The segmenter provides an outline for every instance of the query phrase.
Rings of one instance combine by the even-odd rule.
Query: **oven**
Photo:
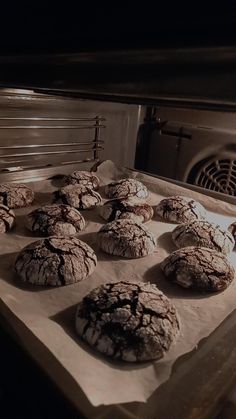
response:
[[[235,196],[235,141],[236,137],[235,124],[235,116],[234,112],[214,112],[207,110],[165,108],[161,105],[159,108],[153,107],[147,107],[145,121],[140,125],[136,152],[135,165],[137,169],[197,186],[227,195]]]
[[[97,52],[48,56],[14,56],[0,57],[0,182],[42,182],[68,174],[74,170],[97,170],[103,161],[112,160],[115,164],[168,183],[174,188],[181,187],[235,206],[236,184],[236,105],[235,78],[236,53],[234,47],[224,48],[206,48],[182,50],[168,50]],[[15,356],[21,365],[19,371],[22,375],[22,364],[36,372],[30,375],[26,374],[26,380],[38,381],[46,389],[44,410],[40,411],[40,415],[54,414],[51,408],[47,411],[49,400],[59,404],[63,417],[108,418],[158,418],[179,419],[196,418],[203,419],[230,418],[236,416],[235,397],[235,341],[236,337],[235,312],[233,311],[219,327],[202,341],[198,349],[192,354],[185,354],[186,360],[192,356],[191,369],[186,361],[179,369],[177,363],[175,373],[169,385],[164,383],[143,402],[121,403],[93,406],[82,392],[75,406],[67,391],[59,385],[61,378],[48,374],[43,361],[44,354],[36,355],[24,347],[24,337],[20,338],[6,323],[4,316],[1,320],[3,331],[3,339],[9,346],[4,349],[4,357],[8,351],[14,359],[14,368],[18,368]],[[10,402],[9,382],[0,397]],[[14,377],[13,368],[4,367],[4,375]],[[23,379],[17,375],[17,386]],[[16,346],[21,354],[16,357]],[[204,65],[205,71],[198,70]],[[23,404],[18,400],[21,410]],[[30,397],[34,397],[29,388]]]

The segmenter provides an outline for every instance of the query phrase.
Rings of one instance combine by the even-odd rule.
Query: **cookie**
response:
[[[167,297],[153,284],[137,283],[131,283],[124,281],[116,283],[108,283],[92,290],[82,301],[78,306],[76,314],[76,331],[82,339],[88,343],[98,351],[110,357],[124,361],[131,362],[142,362],[162,358],[176,339],[178,335],[180,327],[175,307]]]
[[[129,219],[141,223],[149,221],[153,216],[153,211],[152,207],[148,204],[134,197],[129,198],[121,200],[115,200],[107,201],[100,209],[100,214],[106,221],[110,222],[119,219]]]
[[[13,208],[27,207],[27,206],[31,205],[34,200],[34,193],[30,188],[23,184],[9,183],[3,183],[5,184],[0,184],[0,204],[2,204],[12,209]]]
[[[144,186],[141,182],[131,178],[127,178],[129,179],[122,179],[118,181],[110,183],[111,184],[106,185],[105,189],[105,193],[108,198],[111,199],[119,199],[123,198],[126,199],[132,196],[142,199],[146,199],[148,195],[148,191],[145,185]]]
[[[182,196],[171,196],[160,201],[156,208],[156,213],[158,216],[166,221],[176,223],[183,223],[188,222],[199,219],[204,219],[206,215],[206,212],[203,206],[199,203],[191,198],[186,197]]]
[[[152,253],[155,249],[156,245],[156,239],[152,232],[151,232],[142,224],[134,222],[130,220],[124,219],[126,220],[120,220],[114,221],[103,226],[97,233],[98,243],[101,249],[105,252],[112,255],[120,256],[128,258],[140,258]]]
[[[73,235],[84,229],[85,225],[85,221],[83,217],[78,210],[68,205],[60,204],[62,205],[48,205],[38,208],[27,215],[27,223],[26,225],[28,229],[36,234],[48,236],[53,235]]]
[[[99,193],[94,191],[90,188],[82,185],[76,184],[78,185],[68,185],[60,189],[54,193],[54,202],[69,205],[74,207],[77,209],[81,210],[85,209],[89,209],[101,204],[102,199]]]
[[[13,211],[6,206],[2,205],[0,205],[0,233],[5,233],[12,229],[15,223],[15,215]]]
[[[161,263],[161,267],[166,277],[172,282],[176,283],[185,288],[189,288],[209,292],[214,292],[221,291],[228,287],[234,278],[234,268],[225,255],[213,249],[202,247],[190,246],[178,250],[172,253]]]
[[[183,224],[179,225],[173,230],[172,234],[172,238],[175,244],[179,248],[189,246],[197,246],[206,247],[217,250],[225,254],[227,254],[232,251],[235,244],[235,241],[232,235],[229,231],[225,230],[218,225],[204,220],[197,220],[187,224]]]
[[[233,222],[228,228],[228,230],[232,235],[234,237],[235,243],[236,241],[236,222]]]
[[[59,286],[66,285],[81,281],[87,278],[94,270],[97,263],[97,259],[95,253],[88,245],[77,238],[73,237],[63,237],[52,236],[48,238],[33,242],[22,249],[17,258],[15,264],[15,271],[23,281],[36,285]]]
[[[99,187],[100,182],[98,177],[92,172],[86,171],[75,171],[70,174],[71,175],[65,176],[64,181],[65,184],[79,184],[85,186],[86,186],[92,189],[97,190]]]

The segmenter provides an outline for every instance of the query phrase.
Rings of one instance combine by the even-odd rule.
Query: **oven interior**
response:
[[[112,160],[119,166],[124,166],[152,174],[178,184],[195,188],[229,202],[235,202],[236,188],[236,119],[233,111],[215,110],[205,110],[189,107],[165,106],[166,103],[144,104],[86,99],[72,95],[55,94],[24,89],[9,89],[5,88],[0,90],[0,181],[26,182],[32,180],[40,180],[71,172],[75,168],[88,169],[95,168],[100,161],[108,159]],[[129,409],[122,410],[122,406],[117,406],[115,411],[118,417],[134,417]],[[100,408],[98,418],[104,418],[110,411]],[[140,416],[147,414],[143,406],[140,411]],[[151,411],[154,412],[154,397],[151,402]],[[112,406],[110,413],[114,414]]]
[[[178,181],[186,183],[218,193],[234,197],[236,193],[236,126],[235,113],[205,110],[167,108],[163,107],[147,107],[145,120],[139,128],[135,161],[135,168]]]
[[[231,111],[176,107],[172,106],[118,103],[110,101],[93,100],[47,93],[38,93],[33,90],[19,89],[0,89],[0,177],[2,181],[26,181],[30,179],[44,179],[56,174],[70,172],[74,167],[91,168],[102,160],[111,159],[117,164],[142,171],[196,188],[202,188],[221,199],[233,202],[236,194],[236,122],[235,113]]]
[[[17,181],[21,180],[46,178],[56,173],[60,169],[61,174],[71,171],[73,167],[91,167],[99,161],[113,158],[117,164],[122,164],[133,167],[136,138],[140,114],[140,107],[136,105],[125,105],[95,101],[89,101],[37,93],[29,90],[9,89],[1,89],[0,94],[0,174],[2,181]]]

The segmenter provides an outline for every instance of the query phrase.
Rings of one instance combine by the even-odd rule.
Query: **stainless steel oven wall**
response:
[[[160,107],[155,109],[154,118],[150,119],[148,135],[143,143],[146,147],[145,151],[138,152],[141,156],[146,154],[144,165],[141,169],[136,163],[137,168],[169,178],[191,183],[209,189],[228,194],[235,195],[236,187],[236,114],[232,112],[206,111],[194,109],[177,109]]]
[[[106,128],[102,131],[102,137],[104,140],[104,150],[101,151],[100,156],[101,159],[111,159],[118,165],[126,166],[132,168],[134,167],[135,153],[136,148],[137,134],[141,118],[142,106],[99,101],[77,100],[76,103],[76,110],[81,115],[102,115],[105,119]]]
[[[0,94],[0,177],[5,180],[11,179],[16,180],[44,172],[49,173],[48,168],[58,166],[62,167],[82,161],[93,164],[96,160],[111,159],[119,165],[134,167],[136,140],[141,108],[135,105],[127,105],[87,100],[82,100],[36,93],[32,91],[1,89]],[[100,126],[99,138],[96,144],[96,153],[94,141],[96,134],[96,123]],[[99,120],[93,119],[99,116]]]

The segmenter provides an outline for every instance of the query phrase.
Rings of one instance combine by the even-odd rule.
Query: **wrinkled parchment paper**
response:
[[[79,403],[82,390],[92,405],[96,406],[137,401],[144,402],[161,383],[171,378],[171,370],[177,358],[195,348],[200,340],[210,334],[236,306],[236,281],[225,291],[219,294],[200,295],[168,283],[164,278],[158,265],[175,247],[171,241],[170,232],[175,228],[174,224],[165,223],[154,219],[145,225],[158,236],[158,244],[155,253],[141,259],[129,260],[107,255],[99,250],[96,243],[96,233],[103,223],[98,213],[97,209],[83,212],[87,222],[85,230],[77,235],[94,249],[98,258],[98,264],[94,273],[86,280],[80,283],[58,288],[33,287],[22,284],[13,272],[13,264],[17,253],[27,244],[38,239],[24,228],[24,215],[42,204],[51,203],[51,192],[60,186],[60,180],[49,180],[30,184],[36,193],[36,201],[34,207],[16,210],[16,227],[12,232],[1,236],[0,245],[0,309],[7,325],[11,326],[25,347],[70,398]],[[77,303],[91,290],[100,284],[110,281],[117,281],[122,279],[133,281],[137,280],[154,283],[175,303],[181,322],[181,333],[177,341],[162,360],[144,364],[127,364],[111,361],[93,351],[76,336],[74,325],[74,318]],[[109,160],[99,166],[98,173],[103,185],[114,179],[125,177],[135,177],[145,183],[150,192],[148,202],[155,206],[164,196],[179,194],[193,197],[206,206],[210,219],[226,227],[236,218],[236,207],[156,178],[124,169],[119,169]],[[236,252],[234,251],[231,257],[233,263],[236,267]]]

